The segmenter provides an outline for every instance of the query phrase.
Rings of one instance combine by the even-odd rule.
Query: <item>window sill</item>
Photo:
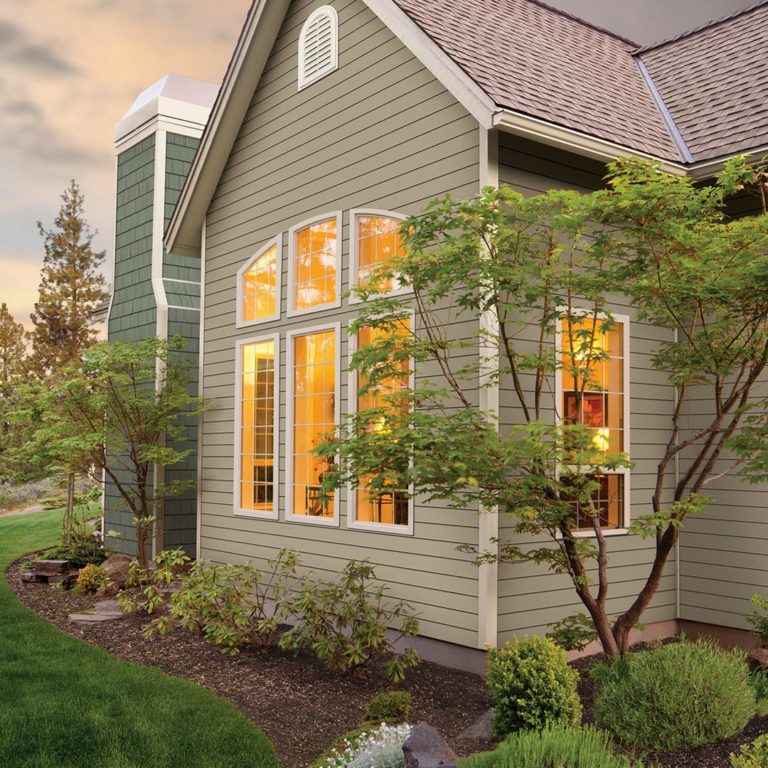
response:
[[[235,509],[233,513],[234,517],[257,519],[278,520],[279,518],[277,511],[271,512],[263,512],[251,510]]]
[[[298,523],[302,523],[308,525],[319,525],[329,527],[339,527],[339,520],[338,516],[331,517],[327,517],[304,515],[299,515],[291,513],[286,513],[285,519],[287,522]]]
[[[414,536],[413,524],[403,525],[358,521],[350,521],[347,525],[347,529],[380,534],[386,534],[402,536]]]

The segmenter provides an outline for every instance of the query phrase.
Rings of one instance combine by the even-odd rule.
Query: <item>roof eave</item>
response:
[[[676,175],[685,175],[688,171],[684,164],[666,159],[581,132],[513,111],[503,109],[498,111],[494,117],[494,125],[501,130],[541,143],[603,162],[609,162],[620,157],[634,157],[657,162],[663,170]]]

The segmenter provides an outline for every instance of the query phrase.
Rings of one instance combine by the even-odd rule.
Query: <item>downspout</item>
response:
[[[200,258],[200,311],[198,353],[198,396],[204,396],[204,347],[205,325],[205,285],[207,222],[207,216],[203,216],[202,224]],[[201,554],[202,515],[203,465],[203,423],[204,413],[201,412],[198,417],[197,433],[196,482],[196,559],[200,560]]]
[[[681,619],[680,578],[680,547],[681,531],[678,531],[678,535],[675,547],[675,617],[679,627],[679,623]],[[677,487],[680,477],[679,452],[676,450],[674,461],[674,477],[675,487]],[[676,409],[678,405],[678,387],[674,386],[674,392],[673,407]],[[679,333],[677,328],[675,328],[673,338],[675,344],[678,344]],[[679,444],[679,436],[676,436],[676,448]]]

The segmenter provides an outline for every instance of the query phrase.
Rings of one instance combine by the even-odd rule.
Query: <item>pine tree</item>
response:
[[[77,363],[83,351],[97,340],[93,317],[94,308],[107,296],[104,277],[98,271],[105,258],[105,251],[95,252],[92,245],[94,235],[83,216],[84,197],[73,179],[62,196],[63,203],[52,229],[48,230],[38,221],[38,228],[44,239],[45,254],[37,303],[31,318],[34,328],[32,334],[32,367],[42,377],[53,374],[69,365]]]
[[[8,397],[14,385],[18,380],[24,369],[24,362],[26,350],[26,336],[23,324],[17,322],[8,309],[7,304],[3,302],[0,306],[0,397]]]

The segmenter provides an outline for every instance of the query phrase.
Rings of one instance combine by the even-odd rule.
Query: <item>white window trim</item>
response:
[[[358,287],[359,247],[359,229],[358,218],[362,216],[374,216],[391,218],[402,222],[408,217],[403,214],[396,212],[371,208],[359,208],[350,210],[350,272],[349,279],[350,289]],[[392,290],[380,296],[394,296],[412,293],[412,289],[406,285]],[[350,305],[362,303],[362,299],[352,291],[349,296]]]
[[[331,5],[325,5],[316,9],[307,19],[301,29],[298,45],[298,92],[338,69],[338,46],[339,37],[338,30],[339,24],[337,11]],[[327,16],[331,18],[332,25],[331,34],[331,66],[316,73],[311,77],[307,78],[304,73],[306,61],[305,42],[307,31],[314,21],[321,16]]]
[[[279,423],[280,337],[279,333],[241,339],[236,342],[235,388],[234,445],[235,452],[233,512],[235,517],[244,517],[277,520],[279,499]],[[242,455],[242,350],[245,345],[272,341],[274,345],[275,356],[274,361],[274,390],[273,459],[274,463],[273,478],[273,508],[272,512],[246,509],[241,509]]]
[[[285,490],[285,520],[298,523],[336,527],[340,526],[340,502],[338,490],[334,499],[334,517],[318,517],[298,514],[294,514],[293,507],[294,422],[294,341],[297,336],[310,335],[331,330],[335,335],[335,402],[334,421],[337,426],[340,420],[341,380],[341,351],[340,347],[341,335],[341,325],[338,321],[325,324],[289,331],[286,335],[287,350],[286,363],[287,396],[286,405],[286,451]]]
[[[408,525],[404,526],[391,524],[360,521],[356,519],[357,509],[357,489],[348,483],[347,488],[347,528],[383,534],[392,534],[404,536],[414,536],[415,501],[413,495],[413,485],[409,485],[408,514]],[[356,370],[348,369],[348,401],[350,414],[356,414],[358,410],[358,375]],[[358,349],[357,334],[350,334],[348,342],[349,346],[348,361]],[[413,367],[409,376],[409,386],[412,390],[415,385],[415,367]],[[412,309],[408,314],[412,327],[415,320],[415,313]]]
[[[630,416],[631,412],[630,357],[630,319],[628,315],[612,313],[597,313],[596,320],[610,320],[623,324],[623,371],[624,389],[623,393],[624,407],[624,453],[631,458]],[[607,475],[614,474],[624,476],[624,495],[623,526],[615,529],[606,528],[602,531],[605,536],[627,535],[631,519],[631,470],[627,468],[619,468],[604,472]],[[562,367],[558,367],[555,377],[555,415],[558,425],[562,425],[564,415],[560,412],[563,395]],[[560,355],[559,339],[562,335],[562,318],[557,322],[555,348]],[[579,530],[572,533],[576,537],[596,537],[595,531]],[[591,317],[596,314],[588,310],[572,309],[572,315]],[[561,306],[560,311],[566,311]]]
[[[237,272],[236,305],[236,328],[244,328],[262,324],[280,319],[281,301],[282,255],[282,233],[262,246]],[[276,247],[276,283],[275,312],[268,317],[251,320],[244,320],[244,276],[255,262],[267,251],[272,247]]]
[[[341,307],[342,271],[343,261],[342,257],[343,237],[343,218],[342,211],[335,211],[316,216],[296,224],[289,229],[288,260],[288,288],[287,317],[296,317]],[[296,233],[314,224],[336,218],[337,226],[336,274],[336,298],[334,302],[298,310],[294,307],[295,297],[295,281]]]

